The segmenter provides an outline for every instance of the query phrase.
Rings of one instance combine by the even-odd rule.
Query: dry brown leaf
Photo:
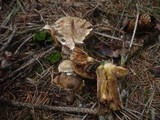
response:
[[[97,97],[101,102],[106,103],[108,104],[110,109],[113,110],[118,110],[123,108],[122,100],[121,100],[118,86],[117,81],[116,75],[118,72],[118,76],[123,76],[127,74],[128,72],[128,70],[122,67],[114,65],[115,64],[109,63],[105,63],[104,65],[100,65],[97,69],[96,71],[97,77]],[[122,70],[122,72],[119,71]]]
[[[78,76],[68,75],[65,73],[61,73],[61,74],[56,76],[51,82],[56,84],[60,86],[62,88],[66,90],[73,90],[77,92],[82,88],[83,84],[83,82]]]

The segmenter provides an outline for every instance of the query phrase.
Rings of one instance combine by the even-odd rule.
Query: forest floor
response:
[[[160,19],[160,4],[159,0],[145,0],[141,1],[131,0],[107,0],[72,0],[45,0],[23,0],[0,0],[0,84],[0,119],[3,120],[81,120],[102,120],[106,119],[125,120],[156,120],[160,119],[160,40],[159,31],[154,26],[153,30],[147,26],[143,26],[145,30],[150,29],[146,33],[138,35],[133,31],[137,29],[137,31],[144,32],[136,26],[136,21],[141,14],[146,14],[155,20],[157,25]],[[84,45],[85,51],[91,56],[99,60],[105,60],[112,61],[116,64],[120,65],[123,63],[124,67],[129,70],[129,74],[125,77],[118,80],[118,83],[121,95],[123,99],[124,109],[116,112],[109,113],[105,115],[100,115],[93,110],[98,107],[98,101],[96,95],[96,81],[85,79],[85,84],[80,92],[73,94],[73,91],[64,90],[50,82],[58,73],[57,67],[62,60],[61,53],[61,48],[55,46],[54,42],[42,41],[35,37],[37,35],[39,38],[39,31],[47,24],[51,25],[55,23],[55,21],[64,16],[73,16],[85,19],[93,25],[93,33],[89,43],[87,41]],[[131,28],[133,23],[132,31],[127,30],[121,29],[124,25],[127,18],[131,21],[130,26]],[[125,51],[124,54],[117,56],[110,55],[110,52],[114,52],[114,50]],[[110,48],[104,48],[98,51],[96,49],[104,45]],[[123,41],[122,34],[123,36],[125,31],[126,39],[127,40]],[[145,18],[146,22],[150,18]],[[127,58],[123,61],[123,57]]]

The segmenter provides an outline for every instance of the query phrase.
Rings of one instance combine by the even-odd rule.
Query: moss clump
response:
[[[47,61],[48,61],[53,64],[61,60],[61,55],[59,51],[57,51],[55,52],[50,54],[46,57]]]
[[[43,31],[39,31],[35,33],[33,37],[33,41],[43,46],[49,45],[53,43],[53,40],[50,34],[47,30],[41,30]]]

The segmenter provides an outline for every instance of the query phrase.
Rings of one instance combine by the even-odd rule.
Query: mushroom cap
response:
[[[75,73],[76,73],[80,76],[84,78],[91,79],[96,79],[96,74],[93,72],[88,72],[86,69],[87,65],[83,64],[85,65],[79,65],[73,62],[72,65],[72,67]]]
[[[88,54],[80,48],[76,48],[78,47],[74,48],[70,56],[70,60],[79,65],[82,65],[90,63],[88,62],[93,62],[94,59],[92,57],[88,56]]]
[[[53,82],[58,85],[62,88],[66,90],[74,90],[78,92],[82,87],[83,86],[83,82],[82,79],[81,79],[77,76],[68,75],[65,73],[61,73],[61,74],[55,77],[52,81]]]
[[[96,71],[97,77],[97,96],[100,101],[103,102],[107,101],[108,104],[110,109],[116,111],[114,110],[118,110],[122,108],[123,108],[123,106],[119,91],[117,80],[115,73],[115,67],[117,66],[111,63],[105,63],[104,65],[100,65],[97,69]]]
[[[72,67],[72,62],[69,60],[65,60],[61,62],[58,67],[58,71],[60,72],[73,73],[74,71]]]
[[[54,29],[59,33],[55,36],[59,42],[63,45],[67,46],[68,47],[72,50],[74,49],[76,43],[77,44],[83,44],[83,40],[84,41],[86,36],[89,35],[89,34],[92,30],[92,24],[84,19],[83,19],[76,17],[72,17],[66,16],[68,17],[63,17],[57,20],[54,25]]]

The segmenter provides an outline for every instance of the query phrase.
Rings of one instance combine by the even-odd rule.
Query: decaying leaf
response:
[[[144,13],[146,14],[141,14],[138,21],[137,30],[136,29],[137,32],[135,33],[144,33],[151,32],[155,29],[156,25],[156,19],[152,16],[148,14]],[[125,20],[124,24],[125,24],[123,28],[124,31],[128,33],[132,33],[134,29],[135,23],[135,19],[131,19],[129,20]]]
[[[160,66],[155,66],[157,67],[154,67],[150,69],[148,70],[157,77],[160,77]]]
[[[64,72],[68,74],[66,75],[70,75],[74,74],[74,71],[72,67],[72,62],[69,60],[65,60],[63,61],[59,64],[58,69],[59,72]]]
[[[106,56],[110,57],[114,57],[115,58],[119,57],[120,53],[120,50],[116,49],[117,50],[112,50],[114,49],[109,46],[109,45],[102,43],[104,42],[99,41],[101,42],[98,42],[95,46],[94,48],[93,46],[95,53],[97,53],[101,55],[106,57]]]
[[[52,30],[51,31],[52,37],[57,39],[61,44],[66,46],[70,48],[72,51],[75,47],[75,44],[83,44],[84,39],[85,41],[86,35],[87,37],[92,30],[91,26],[92,27],[91,23],[90,23],[84,19],[83,19],[76,17],[63,17],[59,19],[55,22],[55,24],[51,26],[47,25],[43,28],[46,29]]]
[[[122,67],[114,65],[115,64],[109,63],[105,63],[104,65],[100,65],[97,69],[96,71],[97,77],[97,97],[101,102],[106,103],[108,104],[110,109],[113,110],[118,110],[123,108],[122,100],[121,99],[118,86],[117,81],[117,75],[118,77],[120,76],[124,76],[128,74],[128,70]]]
[[[73,90],[78,92],[82,87],[83,86],[83,82],[78,76],[68,75],[65,73],[61,73],[61,74],[56,76],[51,82],[56,84],[60,86],[62,88],[66,90]]]

